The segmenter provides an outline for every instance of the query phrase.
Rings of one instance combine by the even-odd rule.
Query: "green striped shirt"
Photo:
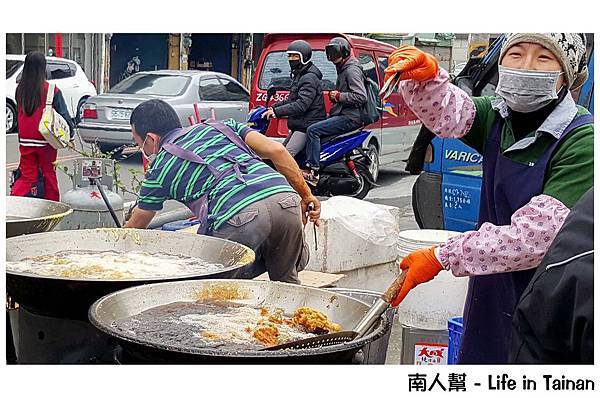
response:
[[[140,209],[157,211],[162,209],[164,201],[171,199],[186,203],[197,199],[208,193],[209,203],[209,230],[216,230],[244,208],[256,202],[275,194],[285,192],[294,192],[283,176],[261,161],[253,158],[246,152],[239,148],[224,135],[212,127],[204,124],[200,124],[175,141],[176,144],[197,154],[219,171],[230,170],[220,182],[215,183],[215,178],[206,166],[190,162],[172,155],[164,150],[160,151],[147,173],[141,189],[139,204]],[[230,119],[223,122],[244,139],[250,128],[245,125]],[[233,162],[224,159],[225,154],[241,162],[246,162],[246,166],[241,168],[243,181],[238,180],[233,169]]]

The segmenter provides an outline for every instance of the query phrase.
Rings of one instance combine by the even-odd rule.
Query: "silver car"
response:
[[[201,120],[208,118],[213,114],[218,121],[231,118],[241,122],[246,122],[249,104],[249,93],[243,86],[230,76],[218,72],[198,71],[161,70],[148,72],[138,72],[117,84],[106,93],[89,98],[83,108],[82,121],[79,125],[80,135],[87,143],[96,142],[104,151],[121,145],[134,143],[129,122],[132,110],[140,103],[149,99],[159,98],[169,103],[175,110],[184,126],[190,125],[190,117],[194,117],[195,113],[193,104],[197,104]]]

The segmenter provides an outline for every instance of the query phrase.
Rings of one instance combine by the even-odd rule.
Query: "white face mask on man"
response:
[[[557,88],[557,83],[560,76],[564,72],[558,71],[537,71],[508,68],[501,65],[499,67],[499,78],[496,93],[505,100],[506,104],[514,111],[522,113],[529,113],[540,109],[547,105],[558,97]]]
[[[152,164],[155,159],[156,159],[157,155],[158,154],[152,153],[149,155],[147,155],[144,149],[146,142],[147,138],[148,140],[148,135],[146,135],[146,137],[140,149],[143,157],[149,163],[147,164]]]

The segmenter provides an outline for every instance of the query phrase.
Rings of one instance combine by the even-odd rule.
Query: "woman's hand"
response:
[[[385,70],[385,82],[400,73],[399,80],[407,80],[411,79],[419,81],[425,81],[433,79],[437,74],[439,70],[439,64],[435,57],[413,46],[402,46],[390,54],[388,58],[388,66]]]
[[[391,303],[392,307],[395,307],[402,302],[410,290],[422,283],[432,280],[443,268],[442,264],[440,263],[435,254],[435,246],[427,249],[421,249],[413,252],[403,259],[400,265],[401,270],[407,270],[407,274],[402,287],[398,295]]]

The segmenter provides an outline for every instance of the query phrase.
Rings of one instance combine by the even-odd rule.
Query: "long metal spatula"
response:
[[[315,348],[333,345],[351,341],[364,335],[390,306],[390,304],[400,291],[406,277],[406,271],[403,271],[394,281],[390,286],[372,306],[351,331],[345,331],[317,336],[305,339],[298,340],[262,349],[263,350],[300,349]]]

